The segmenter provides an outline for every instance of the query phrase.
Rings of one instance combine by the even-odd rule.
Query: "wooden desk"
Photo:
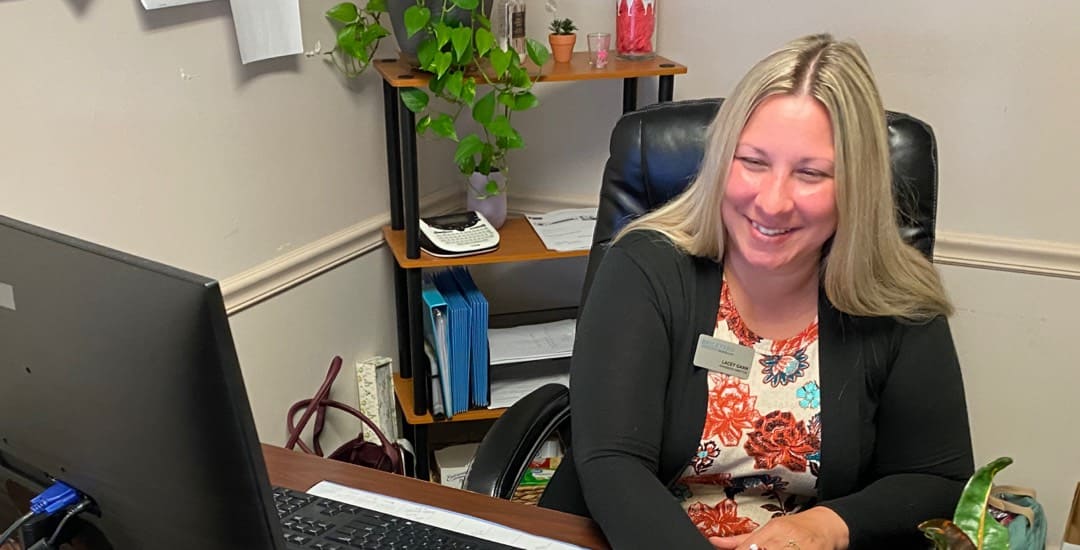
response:
[[[303,492],[320,481],[326,480],[348,486],[464,513],[537,535],[555,539],[589,548],[609,548],[602,534],[591,520],[577,516],[489,497],[428,482],[316,457],[268,445],[262,445],[271,484]]]

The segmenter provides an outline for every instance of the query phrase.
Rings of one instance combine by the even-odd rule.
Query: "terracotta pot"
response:
[[[551,47],[554,60],[558,63],[567,63],[571,60],[576,39],[576,34],[563,35],[561,34],[549,34],[549,43]]]

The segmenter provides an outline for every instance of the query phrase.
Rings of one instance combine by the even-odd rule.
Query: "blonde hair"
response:
[[[840,311],[857,316],[890,316],[920,322],[953,312],[936,269],[919,251],[904,242],[900,234],[893,194],[885,112],[869,65],[859,46],[851,42],[838,42],[825,33],[796,39],[756,64],[742,79],[709,128],[706,153],[697,177],[684,192],[663,206],[628,224],[615,239],[630,231],[648,229],[662,233],[688,254],[721,260],[725,248],[720,206],[736,145],[749,116],[764,99],[777,94],[809,95],[822,103],[828,111],[834,131],[834,157],[838,226],[822,258],[823,287],[831,303]]]

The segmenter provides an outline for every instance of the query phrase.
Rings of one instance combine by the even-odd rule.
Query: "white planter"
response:
[[[496,172],[486,175],[475,172],[469,178],[466,205],[467,209],[477,211],[483,214],[496,229],[500,228],[505,222],[507,214],[507,195],[505,191],[505,177],[502,173]],[[500,191],[496,194],[487,196],[485,189],[489,180],[497,181]]]

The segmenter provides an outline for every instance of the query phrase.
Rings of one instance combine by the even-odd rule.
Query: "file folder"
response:
[[[450,399],[447,409],[449,415],[465,411],[469,408],[469,378],[470,354],[469,329],[471,313],[469,305],[452,273],[444,270],[434,274],[434,282],[436,287],[446,301],[447,307],[447,331],[449,335],[448,358],[450,385]]]
[[[470,346],[470,401],[473,406],[480,407],[488,407],[490,399],[489,354],[487,334],[488,334],[489,304],[476,285],[468,271],[463,268],[455,268],[451,270],[471,309],[471,322],[468,329]]]
[[[448,304],[430,276],[425,276],[421,292],[425,316],[425,341],[431,348],[430,353],[424,349],[431,363],[430,368],[432,383],[432,411],[434,415],[443,414],[450,418],[455,411],[451,405],[450,345],[450,337]],[[436,396],[441,398],[437,400],[441,410],[435,410]]]

